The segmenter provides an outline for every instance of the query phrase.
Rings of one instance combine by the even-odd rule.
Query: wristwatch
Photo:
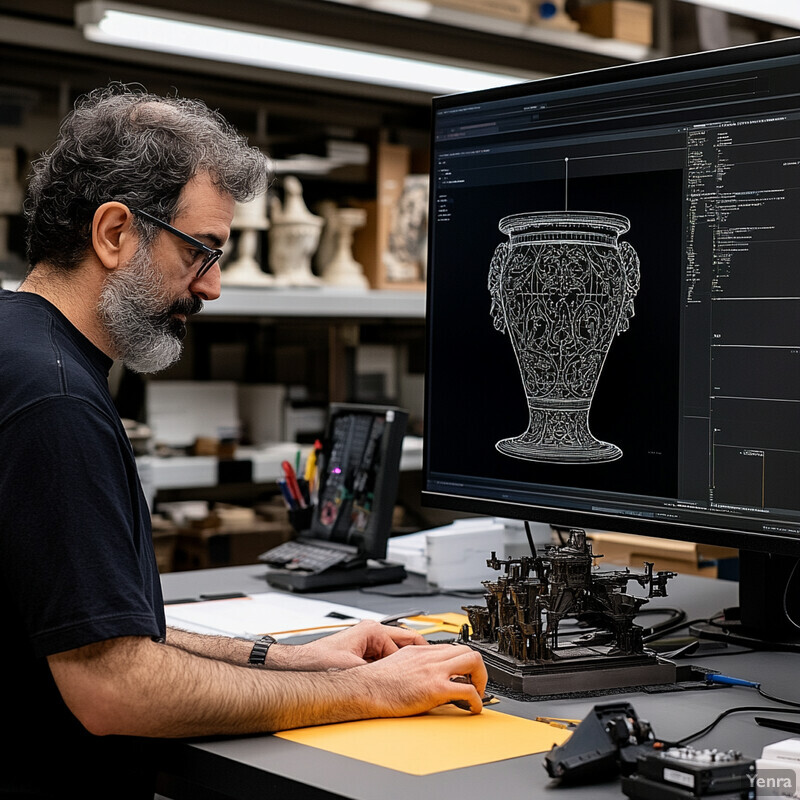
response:
[[[264,665],[269,647],[276,642],[276,639],[269,635],[265,635],[256,641],[249,656],[248,663],[251,665]]]

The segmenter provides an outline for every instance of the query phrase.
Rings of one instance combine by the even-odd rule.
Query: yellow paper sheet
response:
[[[387,768],[415,775],[424,775],[548,751],[555,744],[561,744],[569,738],[571,731],[487,709],[477,716],[451,706],[443,706],[424,715],[406,718],[367,720],[293,730],[274,734],[282,738]]]
[[[468,619],[467,615],[454,612],[443,612],[438,614],[409,617],[407,620],[411,627],[422,635],[438,632],[443,632],[459,634],[463,625],[468,623]]]

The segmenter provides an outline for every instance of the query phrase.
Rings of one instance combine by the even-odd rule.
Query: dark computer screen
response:
[[[764,554],[800,555],[800,40],[786,40],[578,74],[434,100],[429,238],[424,503],[447,508],[726,545]]]

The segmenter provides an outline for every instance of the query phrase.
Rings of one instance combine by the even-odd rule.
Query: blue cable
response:
[[[759,689],[761,685],[760,683],[718,674],[706,674],[706,681],[710,683],[715,683],[729,685],[742,686]]]

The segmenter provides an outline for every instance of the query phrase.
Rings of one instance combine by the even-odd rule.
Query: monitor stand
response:
[[[710,621],[692,625],[689,632],[699,637],[754,649],[800,652],[800,590],[800,561],[797,557],[740,550],[739,561],[739,606],[723,610],[719,616]]]

